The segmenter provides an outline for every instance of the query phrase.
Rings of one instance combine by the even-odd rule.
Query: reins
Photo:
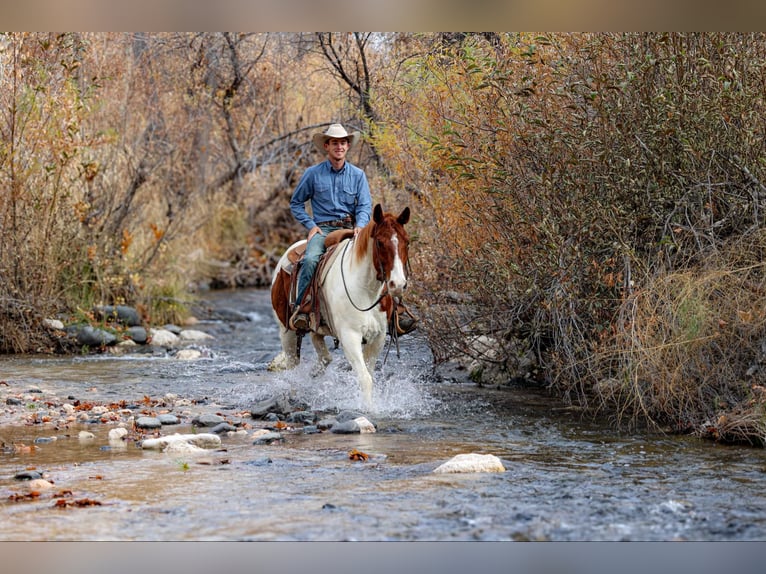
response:
[[[349,292],[346,281],[343,262],[344,264],[345,255],[351,241],[347,241],[341,256],[341,276],[345,292],[349,301],[355,309],[361,312],[366,312],[371,310],[379,304],[388,292],[387,286],[383,280],[384,288],[380,296],[373,304],[366,308],[362,309],[354,302]]]

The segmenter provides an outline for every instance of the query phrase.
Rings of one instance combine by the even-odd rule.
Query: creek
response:
[[[381,541],[522,540],[580,541],[601,540],[649,540],[738,541],[766,539],[766,491],[763,487],[766,453],[761,449],[725,446],[689,437],[619,434],[609,427],[586,419],[540,393],[516,388],[479,388],[471,382],[435,377],[431,354],[418,332],[400,340],[400,355],[392,348],[376,374],[375,411],[366,415],[378,426],[375,434],[349,434],[286,432],[281,442],[258,446],[244,434],[222,437],[222,449],[201,460],[140,449],[134,444],[110,449],[107,435],[110,424],[77,423],[57,430],[43,424],[0,426],[0,440],[7,445],[32,445],[39,438],[56,438],[25,453],[5,448],[0,455],[0,541],[55,540]],[[265,367],[280,348],[267,290],[247,290],[205,293],[206,306],[237,311],[248,321],[208,320],[195,327],[215,336],[204,343],[202,359],[181,361],[164,352],[66,357],[12,356],[0,358],[0,408],[7,408],[5,396],[30,390],[83,401],[134,402],[171,393],[227,418],[242,414],[258,401],[286,392],[321,413],[361,408],[358,386],[339,349],[326,373],[312,377],[313,348],[306,340],[302,365],[290,372],[272,373]],[[459,453],[493,454],[503,461],[505,473],[433,474],[436,467]],[[14,476],[27,469],[36,469],[54,482],[54,491],[70,491],[74,499],[98,501],[98,505],[57,507],[53,495],[45,491],[33,498],[21,498],[25,486]],[[196,432],[187,421],[161,429],[164,434]],[[366,461],[348,458],[354,449],[370,456]],[[81,429],[93,433],[93,440],[78,440]]]

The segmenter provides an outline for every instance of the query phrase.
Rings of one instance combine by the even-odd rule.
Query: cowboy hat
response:
[[[323,132],[318,132],[313,135],[313,142],[315,146],[320,152],[325,153],[324,145],[329,139],[336,138],[347,138],[349,143],[349,150],[353,147],[359,138],[361,134],[357,131],[349,133],[346,130],[341,124],[332,124]]]

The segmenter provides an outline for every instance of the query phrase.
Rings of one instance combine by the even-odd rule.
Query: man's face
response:
[[[330,138],[324,145],[325,149],[330,157],[336,161],[344,159],[349,147],[349,143],[347,138]]]

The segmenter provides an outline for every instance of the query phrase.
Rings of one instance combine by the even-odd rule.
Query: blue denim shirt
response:
[[[364,227],[370,220],[372,205],[368,182],[364,171],[346,161],[342,169],[338,171],[334,171],[329,159],[309,168],[305,171],[292,196],[290,207],[295,218],[309,230],[318,224],[328,221],[341,219],[347,215],[354,215],[356,227]],[[313,217],[307,213],[305,203],[310,200]]]

